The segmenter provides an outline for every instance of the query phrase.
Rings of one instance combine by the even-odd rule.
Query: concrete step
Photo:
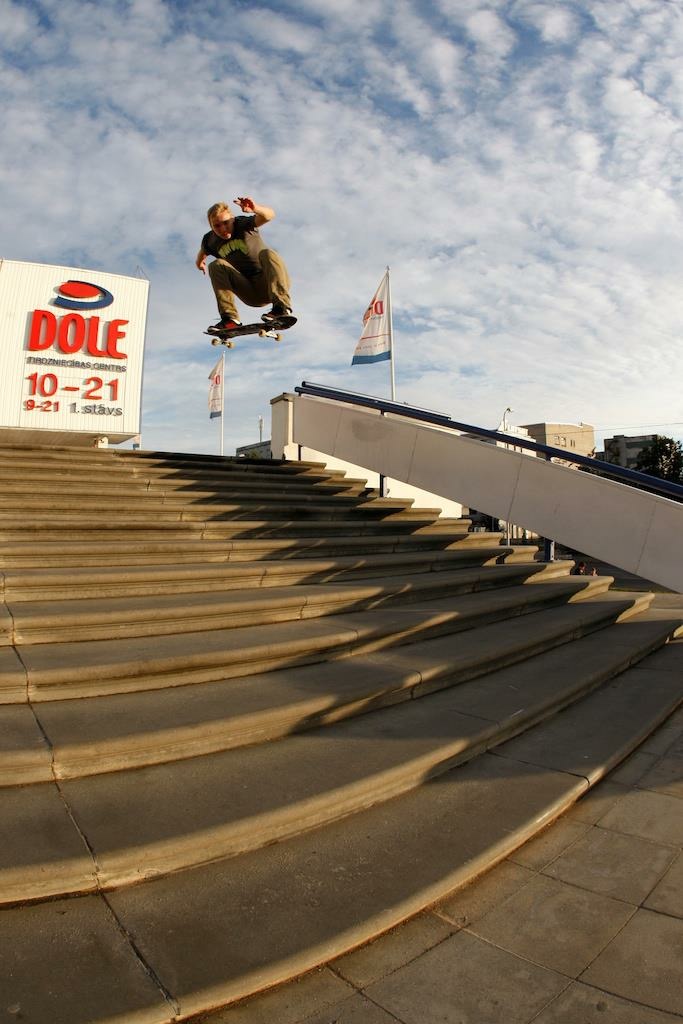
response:
[[[26,790],[20,803],[12,789],[0,790],[0,810],[7,839],[0,861],[0,904],[121,886],[257,849],[350,815],[408,791],[520,733],[569,704],[671,639],[679,622],[644,623],[636,619],[537,656],[524,665],[511,666],[470,682],[386,708],[283,740],[132,771],[128,770],[63,782],[58,791],[52,782]],[[38,853],[45,830],[49,792],[52,800],[52,819],[62,820],[67,810],[93,853],[96,878],[89,863],[84,875],[82,849],[73,857],[73,840],[62,851],[50,837],[50,872],[26,861],[26,849]],[[425,669],[433,668],[440,652],[425,650]]]
[[[333,500],[318,502],[303,500],[294,507],[291,502],[240,501],[236,502],[206,501],[176,503],[172,501],[156,504],[147,498],[138,503],[126,498],[126,511],[116,514],[117,529],[149,529],[153,524],[199,523],[262,522],[266,520],[329,521],[349,523],[366,522],[398,523],[403,528],[410,523],[420,527],[438,522],[438,510],[413,509],[396,503],[392,504],[369,501],[346,503]],[[47,534],[54,530],[55,518],[59,517],[60,528],[72,531],[75,526],[81,526],[86,516],[96,521],[104,517],[111,518],[111,506],[97,501],[48,498],[38,506],[28,501],[20,508],[0,508],[0,527],[3,531],[16,532],[23,523],[29,523],[32,530],[40,530]]]
[[[320,504],[338,504],[340,508],[362,505],[400,509],[410,508],[413,503],[409,500],[384,498],[368,498],[361,492],[339,493],[336,489],[328,493],[324,488],[293,487],[289,485],[243,481],[239,483],[224,482],[209,487],[204,480],[191,483],[186,481],[179,485],[150,487],[146,481],[111,479],[93,481],[89,475],[67,481],[55,480],[46,475],[29,482],[24,478],[3,481],[3,491],[0,497],[1,507],[10,510],[28,503],[28,507],[43,508],[73,507],[77,500],[88,501],[90,507],[110,508],[111,499],[138,507],[153,507],[157,505],[207,504],[272,503],[291,508],[301,503]],[[423,513],[439,514],[440,509],[422,509]]]
[[[387,707],[512,666],[523,668],[525,660],[628,620],[629,630],[612,631],[612,638],[605,656],[615,672],[627,668],[637,653],[648,653],[671,633],[671,617],[647,611],[651,595],[614,595],[606,594],[577,603],[550,608],[525,616],[376,653],[352,655],[352,659],[284,669],[258,675],[153,691],[117,695],[0,708],[0,784],[5,786],[76,777],[185,759],[271,740]],[[604,657],[599,649],[591,668],[598,671]],[[547,676],[541,676],[539,685],[547,686]],[[596,636],[597,649],[604,643]]]
[[[0,989],[8,1006],[18,1006],[27,1019],[83,1024],[117,1019],[165,1024],[229,1004],[316,967],[383,932],[474,878],[510,853],[566,809],[625,756],[680,703],[681,647],[675,642],[526,733],[397,797],[281,842],[116,890],[3,909],[0,913],[0,941],[5,952],[0,967]],[[97,871],[96,862],[70,818],[69,825]]]
[[[183,453],[166,453],[153,451],[137,452],[112,449],[110,453],[114,459],[125,463],[140,472],[181,473],[191,475],[202,473],[235,472],[248,472],[258,476],[279,476],[328,479],[357,483],[366,481],[351,477],[342,470],[328,468],[324,463],[304,460],[296,461],[250,459],[233,456],[214,456]]]
[[[328,469],[323,463],[305,462],[287,462],[240,459],[235,457],[178,455],[170,453],[80,449],[73,447],[50,447],[1,444],[0,449],[0,469],[22,469],[28,474],[46,472],[76,474],[81,472],[108,473],[161,479],[165,477],[214,478],[229,474],[265,479],[305,480],[310,483],[325,480],[366,485],[366,480],[348,476],[340,470]]]
[[[42,489],[48,485],[60,490],[67,490],[74,486],[85,489],[89,483],[96,490],[124,485],[132,490],[144,490],[168,492],[186,489],[189,494],[195,489],[230,490],[243,489],[264,493],[274,489],[281,493],[360,495],[369,493],[366,481],[317,475],[291,474],[259,474],[234,468],[196,474],[174,470],[152,469],[142,472],[136,468],[116,463],[104,466],[76,465],[69,463],[53,466],[38,460],[26,464],[4,459],[0,448],[0,472],[3,480],[13,490],[30,490],[34,483]]]
[[[94,530],[83,540],[41,537],[40,544],[14,541],[2,545],[2,565],[8,569],[39,567],[131,565],[191,562],[232,562],[307,557],[313,554],[328,557],[343,555],[360,557],[377,552],[385,553],[450,551],[483,547],[501,541],[501,534],[468,532],[468,521],[462,521],[460,528],[445,536],[438,534],[394,534],[387,532],[381,535],[290,538],[251,538],[221,539],[220,544],[189,532],[178,537],[135,540],[116,538],[115,544],[103,544]]]
[[[85,465],[118,467],[127,471],[149,469],[157,467],[171,471],[215,471],[237,469],[241,472],[252,471],[260,475],[268,472],[278,475],[305,475],[311,473],[344,476],[340,470],[328,471],[324,464],[310,461],[288,462],[277,460],[246,459],[233,456],[215,456],[200,454],[131,450],[114,448],[98,449],[75,446],[4,444],[0,445],[0,458],[16,463],[32,461],[49,466],[61,464],[67,466],[81,466]]]
[[[307,476],[315,475],[338,479],[350,479],[342,469],[330,469],[322,462],[307,460],[297,461],[254,459],[240,457],[153,451],[133,451],[122,449],[110,449],[110,453],[113,458],[141,470],[152,467],[166,471],[187,472],[231,471],[252,472],[258,475],[270,474],[280,476],[284,475]]]
[[[152,489],[134,481],[95,483],[86,480],[59,486],[49,479],[44,478],[30,484],[25,481],[4,483],[0,498],[0,509],[7,516],[17,509],[30,508],[38,510],[71,509],[109,509],[113,500],[124,504],[127,512],[162,509],[168,506],[175,508],[205,506],[237,510],[243,507],[257,509],[264,508],[291,512],[293,504],[318,509],[361,510],[375,515],[415,511],[423,518],[436,518],[441,510],[424,508],[414,510],[412,501],[389,498],[370,498],[362,494],[326,494],[323,490],[297,489],[293,496],[291,487],[275,487],[271,484],[256,487],[248,483],[240,486],[205,487],[159,487]]]
[[[206,561],[174,565],[166,563],[123,567],[104,566],[86,567],[75,565],[67,568],[7,569],[0,579],[0,594],[6,602],[96,598],[257,588],[306,583],[328,583],[352,579],[382,578],[413,573],[437,572],[464,567],[533,562],[537,549],[531,546],[509,547],[470,547],[462,550],[413,552],[318,559],[297,559],[231,563]]]
[[[59,446],[10,445],[3,443],[0,447],[0,462],[3,468],[23,466],[27,472],[61,467],[65,469],[73,467],[75,471],[88,467],[95,470],[110,468],[112,472],[131,472],[124,462],[117,460],[114,450]]]
[[[457,520],[434,520],[433,516],[391,517],[380,519],[345,516],[334,519],[319,519],[303,520],[296,517],[285,519],[258,518],[245,520],[205,518],[197,521],[156,522],[153,530],[149,523],[128,522],[113,515],[105,521],[94,513],[90,519],[84,519],[70,527],[60,520],[53,529],[61,535],[67,535],[71,541],[86,540],[96,534],[102,543],[111,543],[118,539],[152,541],[161,537],[169,539],[194,536],[200,539],[219,539],[243,536],[317,537],[334,535],[347,536],[379,535],[388,531],[417,533],[448,537],[462,533],[464,524]],[[16,521],[10,524],[0,523],[0,545],[25,541],[33,535],[43,540],[45,533],[44,524],[26,516],[23,527]]]
[[[569,574],[569,563],[529,563],[464,568],[454,571],[433,572],[394,576],[372,582],[351,580],[329,584],[318,583],[222,591],[211,588],[200,591],[119,597],[78,598],[62,601],[5,601],[13,628],[7,642],[17,644],[36,644],[164,635],[292,621],[423,600],[430,600],[515,585],[529,580],[544,581],[565,577]]]
[[[532,577],[526,584],[432,601],[425,600],[397,606],[258,626],[246,626],[167,635],[161,644],[158,637],[48,643],[23,645],[20,660],[11,649],[0,647],[0,704],[56,700],[154,689],[253,675],[275,669],[335,660],[354,654],[375,652],[525,614],[544,608],[585,599],[607,591],[611,578],[563,577],[547,582],[534,582]]]

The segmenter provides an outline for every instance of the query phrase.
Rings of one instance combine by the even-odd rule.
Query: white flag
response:
[[[224,354],[222,354],[208,377],[209,381],[208,405],[210,418],[214,418],[221,417],[223,412],[223,387],[224,365]]]
[[[352,365],[356,364],[371,363],[383,360],[390,360],[392,356],[391,322],[389,312],[389,279],[387,270],[371,302],[365,312],[363,319],[363,330],[352,359]]]

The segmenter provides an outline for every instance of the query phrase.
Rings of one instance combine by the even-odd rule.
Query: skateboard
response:
[[[293,316],[283,316],[269,322],[262,321],[250,324],[244,324],[239,327],[222,330],[218,335],[208,331],[204,331],[212,338],[212,345],[223,345],[229,348],[234,347],[234,339],[242,336],[257,335],[264,338],[268,337],[278,342],[282,339],[280,332],[290,328],[297,322],[297,318]]]

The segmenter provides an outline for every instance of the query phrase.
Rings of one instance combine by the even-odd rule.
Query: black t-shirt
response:
[[[202,238],[201,247],[204,252],[217,258],[225,260],[247,277],[252,277],[262,272],[259,261],[259,254],[264,247],[263,242],[255,225],[255,216],[236,216],[231,238],[226,240],[220,237],[211,230]]]

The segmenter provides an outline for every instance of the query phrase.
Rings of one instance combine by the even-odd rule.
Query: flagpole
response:
[[[394,346],[393,337],[392,304],[391,299],[390,266],[386,266],[387,286],[387,298],[388,314],[389,334],[390,356],[390,370],[391,398],[392,402],[396,400],[395,389]]]
[[[222,385],[221,390],[221,405],[220,428],[220,456],[224,457],[224,431],[225,409],[225,388],[226,384],[225,379],[225,352],[222,353],[221,376]]]
[[[394,362],[393,329],[391,295],[390,268],[387,264],[386,270],[387,290],[387,311],[389,334],[389,351],[391,402],[395,401],[395,377]],[[380,472],[378,481],[379,487],[379,493],[381,497],[386,497],[388,492],[387,483],[387,478]]]

